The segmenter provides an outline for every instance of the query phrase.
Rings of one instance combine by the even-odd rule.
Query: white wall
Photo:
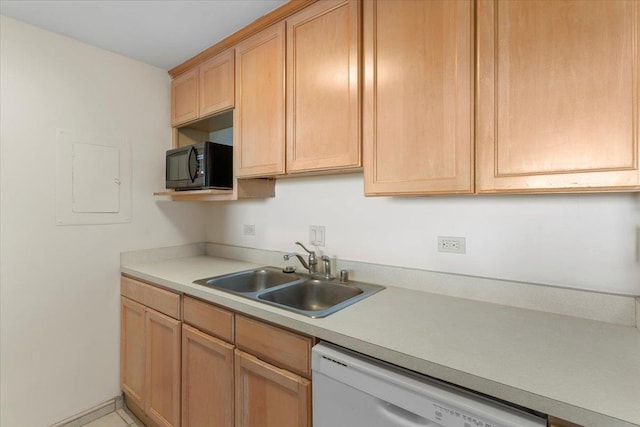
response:
[[[156,201],[152,193],[163,188],[164,170],[164,151],[170,147],[170,79],[165,71],[2,17],[0,23],[1,130],[0,185],[0,273],[1,309],[0,424],[4,427],[47,426],[119,395],[119,252],[128,250],[184,244],[204,240],[204,207],[196,205]],[[91,132],[128,138],[132,147],[133,175],[132,222],[123,224],[56,227],[55,222],[56,128]]]
[[[636,261],[637,229],[640,225],[640,193],[602,194],[483,196],[392,197],[364,198],[361,173],[341,176],[283,179],[276,182],[276,197],[272,199],[214,205],[209,208],[207,232],[208,241],[255,248],[288,251],[300,250],[292,243],[297,240],[308,243],[308,225],[326,225],[326,245],[323,253],[343,259],[486,277],[634,295],[640,295],[640,263]],[[437,236],[461,236],[466,238],[466,255],[437,253]],[[243,224],[255,224],[255,236],[243,236]]]

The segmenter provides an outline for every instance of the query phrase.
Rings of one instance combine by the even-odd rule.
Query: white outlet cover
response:
[[[466,252],[466,240],[464,237],[444,236],[438,236],[438,252],[465,254]]]

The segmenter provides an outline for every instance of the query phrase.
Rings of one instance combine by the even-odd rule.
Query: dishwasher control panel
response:
[[[477,416],[474,416],[457,409],[450,407],[444,406],[434,403],[434,415],[433,420],[438,422],[445,426],[460,427],[501,427],[503,426],[485,420]]]

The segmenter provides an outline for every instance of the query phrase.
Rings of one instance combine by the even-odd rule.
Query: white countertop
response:
[[[322,339],[406,368],[529,408],[586,426],[640,426],[640,331],[633,327],[624,326],[397,288],[391,282],[385,290],[352,305],[323,319],[312,319],[224,292],[193,284],[194,280],[255,268],[258,264],[204,256],[195,256],[134,265],[121,266],[122,273],[209,301]]]

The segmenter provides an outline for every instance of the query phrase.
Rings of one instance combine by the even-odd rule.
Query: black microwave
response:
[[[206,141],[196,144],[166,151],[166,188],[178,190],[209,189],[232,189],[233,173],[233,147],[227,145]]]

